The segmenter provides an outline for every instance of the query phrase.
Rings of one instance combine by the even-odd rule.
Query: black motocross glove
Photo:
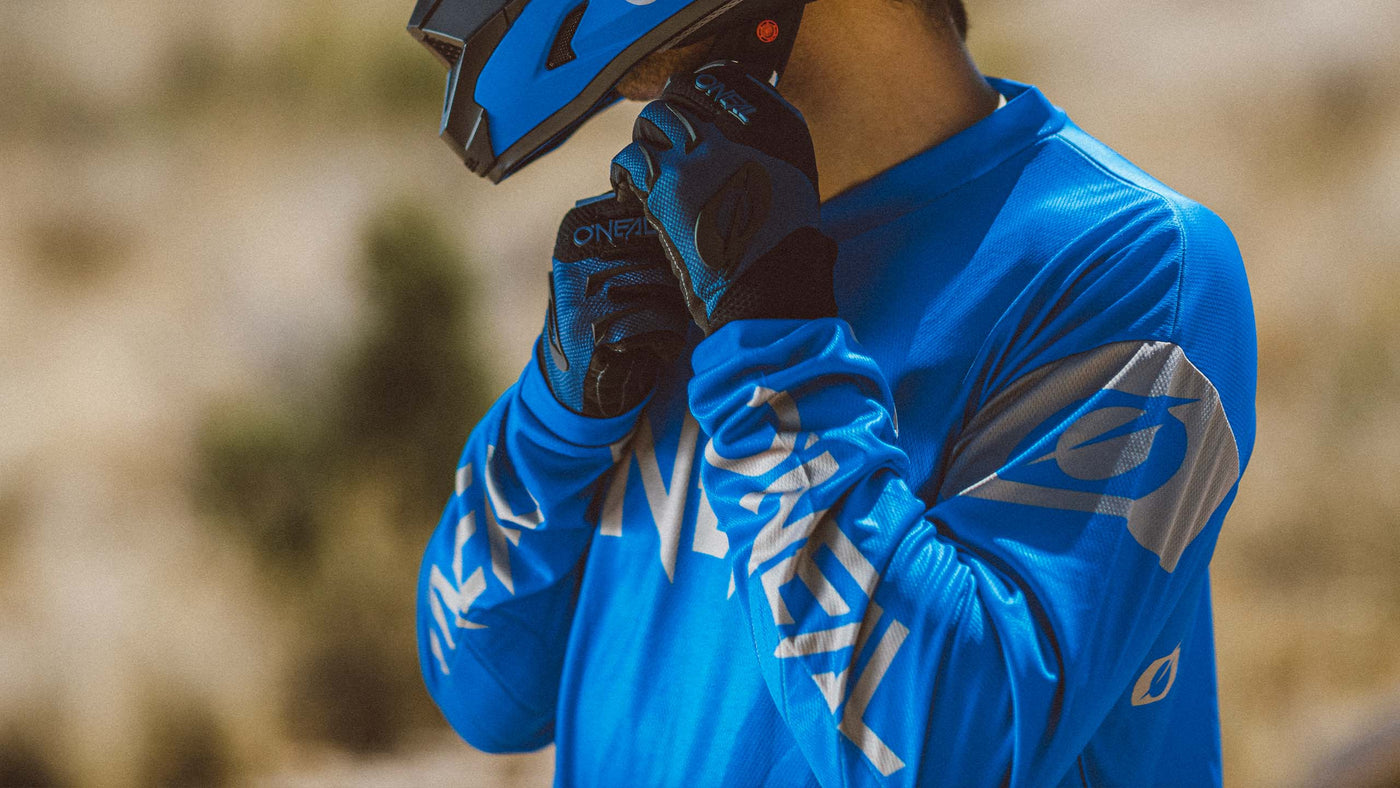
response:
[[[817,229],[820,211],[813,143],[801,114],[772,88],[732,62],[707,65],[690,76],[673,75],[659,99],[646,106],[635,124],[634,141],[613,159],[612,180],[618,195],[630,195],[644,207],[648,221],[658,232],[693,319],[707,335],[731,320],[754,318],[813,318],[836,315],[832,273],[837,246]]]
[[[580,202],[565,216],[557,237],[550,283],[550,303],[536,353],[550,388],[558,400],[573,411],[592,418],[622,415],[643,402],[653,389],[658,376],[680,353],[689,321],[685,307],[655,233],[635,205],[624,204],[610,193]]]

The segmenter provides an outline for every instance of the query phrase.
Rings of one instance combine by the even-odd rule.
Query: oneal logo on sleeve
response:
[[[701,72],[695,76],[694,86],[703,94],[714,101],[724,110],[744,124],[748,124],[756,113],[755,107],[746,100],[739,92],[727,86],[717,77],[712,74]]]
[[[1239,453],[1217,390],[1175,345],[1165,343],[1117,343],[1047,365],[1007,390],[989,410],[994,416],[976,430],[989,441],[988,457],[1004,464],[958,493],[964,497],[1057,510],[1082,516],[1123,518],[1130,534],[1141,546],[1157,556],[1160,567],[1170,574],[1225,499],[1239,477]],[[1086,381],[1105,380],[1100,390],[1065,396]],[[1006,450],[1006,437],[1021,432],[1026,437]],[[1027,432],[1022,424],[1037,424]]]
[[[585,247],[595,243],[605,243],[617,246],[634,238],[656,235],[656,231],[641,217],[635,218],[623,218],[581,226],[574,231],[573,242],[578,247]]]

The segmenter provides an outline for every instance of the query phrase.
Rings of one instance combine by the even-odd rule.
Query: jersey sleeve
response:
[[[555,400],[533,362],[516,385],[504,394],[472,432],[456,472],[455,492],[427,546],[419,578],[417,626],[420,665],[428,690],[454,729],[473,746],[489,752],[527,751],[552,742],[559,680],[572,618],[582,559],[593,533],[589,507],[604,475],[614,466],[641,408],[613,419],[591,419],[572,413]]]
[[[953,443],[936,500],[924,500],[900,444],[890,388],[843,321],[749,321],[727,326],[696,349],[691,407],[711,440],[701,478],[733,547],[734,572],[766,684],[822,785],[1050,785],[1061,780],[1114,704],[1131,691],[1181,595],[1200,587],[1222,519],[1235,490],[1253,429],[1253,333],[1242,270],[1211,298],[1182,297],[1179,242],[1139,244],[1068,283],[1082,292],[1034,296],[1050,305],[1039,316],[1014,321],[1021,338],[987,340],[999,350],[984,360],[982,391]],[[1182,345],[1182,319],[1196,322],[1189,334],[1213,337],[1218,347],[1196,351]],[[1064,303],[1093,307],[1067,316]]]

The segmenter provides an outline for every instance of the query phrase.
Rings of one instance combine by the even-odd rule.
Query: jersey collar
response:
[[[988,83],[1008,100],[1006,105],[962,132],[829,199],[822,207],[822,230],[839,241],[853,237],[910,211],[987,172],[1033,144],[1060,131],[1068,121],[1065,112],[1052,105],[1036,87],[1007,80],[988,78]]]

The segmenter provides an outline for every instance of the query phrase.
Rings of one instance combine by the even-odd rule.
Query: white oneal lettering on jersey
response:
[[[476,511],[468,511],[457,523],[454,535],[450,579],[441,566],[433,565],[429,571],[428,605],[438,629],[430,633],[429,645],[443,675],[450,673],[445,652],[457,649],[456,630],[486,628],[466,618],[471,606],[487,588],[483,569],[479,567],[464,579],[464,553],[467,542],[477,532]],[[519,545],[522,529],[534,530],[542,524],[543,518],[538,502],[531,496],[532,510],[518,514],[507,501],[497,480],[496,447],[487,445],[485,465],[482,469],[484,526],[487,536],[492,573],[510,594],[514,593],[508,544]],[[467,492],[472,488],[473,464],[467,463],[456,471],[454,488],[458,499],[465,501]]]
[[[430,633],[430,648],[444,676],[450,673],[443,646],[444,641],[449,652],[457,647],[454,631],[458,629],[479,629],[485,626],[466,619],[471,606],[486,588],[483,570],[479,567],[464,580],[464,551],[466,543],[475,532],[475,512],[469,512],[456,524],[450,580],[438,565],[433,565],[430,570],[428,597],[430,609],[438,629]],[[455,490],[458,497],[463,496],[470,485],[473,466],[469,463],[457,470]]]
[[[600,534],[604,536],[622,537],[622,528],[623,508],[630,470],[630,451],[632,436],[630,433],[626,438],[610,446],[611,454],[614,468],[605,497],[600,522]],[[641,420],[646,420],[644,415]]]
[[[697,513],[695,531],[692,543],[692,551],[723,559],[727,555],[729,547],[728,536],[718,529],[718,521],[701,484],[700,489],[701,496]]]
[[[688,413],[684,420],[668,488],[662,477],[656,454],[654,437],[649,420],[643,419],[639,425],[635,446],[639,469],[644,490],[658,532],[661,562],[669,580],[674,581],[676,557],[699,429],[696,421]]]
[[[506,500],[495,477],[496,447],[487,445],[487,463],[483,469],[483,479],[486,490],[486,505],[484,509],[493,573],[513,596],[514,592],[507,541],[518,546],[522,529],[534,530],[543,522],[542,514],[537,501],[531,496],[533,510],[524,514],[516,514]],[[502,519],[511,526],[502,524]]]
[[[795,626],[795,621],[779,590],[797,580],[808,589],[825,615],[832,617],[847,615],[854,609],[816,562],[818,551],[825,548],[858,585],[866,602],[862,620],[824,629],[791,633],[780,641],[773,655],[779,659],[797,659],[851,649],[849,666],[841,671],[810,674],[831,713],[840,716],[836,727],[887,777],[906,765],[864,721],[864,714],[910,630],[896,619],[884,624],[884,610],[871,598],[880,578],[876,569],[824,510],[787,521],[804,494],[831,479],[840,468],[833,455],[825,451],[775,478],[763,491],[747,494],[739,504],[755,514],[769,497],[777,496],[777,510],[756,536],[748,566],[750,576],[757,574],[776,626]],[[789,394],[757,386],[748,407],[770,406],[777,416],[778,424],[771,447],[753,456],[735,459],[723,457],[710,445],[706,451],[706,462],[716,468],[754,478],[769,474],[793,457],[800,442],[806,452],[819,442],[815,434],[802,441],[800,416]],[[871,656],[851,687],[850,675],[872,636],[884,625]],[[773,563],[796,545],[798,549]]]
[[[688,411],[684,417],[668,485],[663,477],[658,459],[654,433],[649,420],[642,417],[632,438],[630,452],[625,451],[620,443],[614,450],[614,458],[618,464],[604,499],[600,527],[600,535],[622,537],[623,506],[629,481],[632,457],[636,459],[645,497],[659,537],[660,559],[668,580],[674,581],[677,553],[684,522],[689,489],[700,432],[698,423]],[[692,550],[719,558],[728,553],[728,539],[718,528],[718,521],[701,487]]]

